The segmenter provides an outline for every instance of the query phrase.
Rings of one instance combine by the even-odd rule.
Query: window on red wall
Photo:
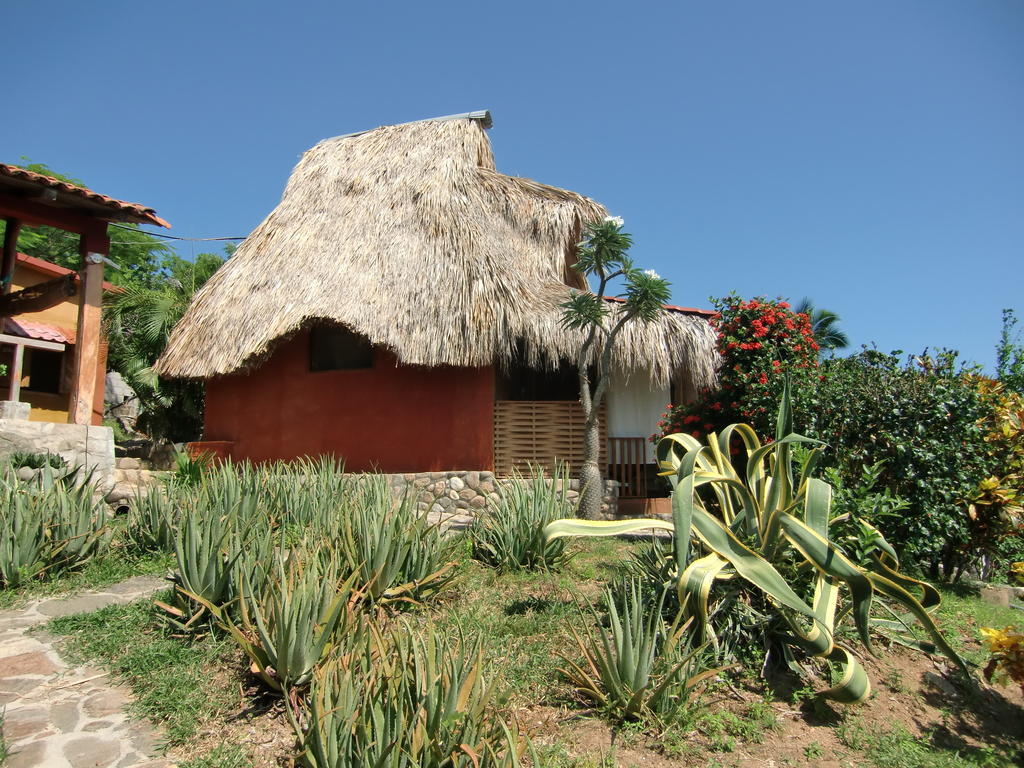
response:
[[[363,369],[373,368],[373,346],[366,337],[339,326],[321,326],[310,329],[310,372]]]

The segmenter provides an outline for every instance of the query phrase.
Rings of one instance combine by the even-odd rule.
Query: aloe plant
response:
[[[426,627],[421,636],[404,624],[386,631],[365,623],[346,640],[344,652],[337,652],[314,674],[306,727],[295,724],[302,747],[300,762],[309,768],[355,768],[365,766],[384,768],[517,768],[526,745],[514,726],[506,724],[494,713],[496,687],[483,676],[483,650],[479,642],[451,641]]]
[[[601,625],[596,614],[591,610],[592,624],[584,638],[570,628],[584,659],[582,664],[560,653],[567,666],[559,670],[580,694],[617,719],[635,719],[648,714],[656,715],[672,713],[686,704],[692,691],[702,682],[719,673],[721,669],[710,669],[694,674],[701,649],[689,650],[685,640],[685,627],[666,625],[662,618],[663,592],[652,610],[648,609],[640,579],[632,578],[620,583],[622,595],[606,588],[604,601],[608,612],[608,628]]]
[[[107,524],[107,506],[100,500],[93,500],[93,488],[89,485],[82,485],[65,488],[55,484],[39,496],[39,501],[49,508],[50,525],[51,563],[54,568],[72,568],[103,552],[108,547],[111,537],[111,532]]]
[[[45,465],[30,482],[21,483],[9,468],[0,479],[0,502],[6,510],[0,517],[0,581],[5,586],[14,586],[29,579],[79,566],[104,551],[109,544],[110,536],[105,507],[93,499],[93,487],[86,482],[76,485],[77,470],[68,473]]]
[[[658,442],[658,462],[673,486],[672,520],[558,521],[547,526],[546,536],[609,535],[659,528],[674,531],[673,576],[684,616],[691,621],[699,636],[718,641],[709,619],[713,591],[740,592],[743,598],[774,614],[777,620],[766,625],[767,640],[789,663],[794,661],[794,648],[811,657],[837,663],[842,673],[840,682],[820,695],[841,702],[860,702],[870,694],[870,680],[853,652],[836,641],[838,619],[851,614],[861,643],[872,654],[871,626],[892,628],[915,619],[939,649],[966,671],[966,666],[940,633],[929,613],[940,601],[935,588],[901,574],[895,554],[882,538],[870,565],[863,568],[849,559],[829,537],[831,486],[814,476],[822,444],[793,433],[787,384],[778,418],[775,441],[763,446],[751,426],[737,423],[709,436],[705,444],[686,434],[669,435]],[[896,621],[871,616],[877,595],[910,612]],[[730,460],[734,439],[742,444],[746,459],[741,472]],[[794,471],[793,447],[799,445],[810,446],[801,465]]]
[[[355,585],[364,593],[370,602],[387,603],[396,606],[416,604],[433,597],[450,585],[455,576],[454,545],[441,531],[416,510],[408,495],[395,502],[384,478],[371,475],[361,479],[347,508],[343,508],[337,544],[351,571],[357,574]]]
[[[239,586],[239,620],[233,620],[230,614],[213,605],[209,606],[251,660],[254,672],[271,688],[283,692],[308,684],[314,669],[331,650],[338,635],[350,625],[353,606],[359,596],[352,591],[353,575],[344,581],[341,576],[341,565],[334,551],[322,547],[316,550],[302,549],[274,555],[269,576],[261,591],[250,591],[244,581]]]
[[[478,516],[470,532],[474,559],[501,571],[546,569],[556,570],[562,567],[568,559],[565,540],[559,539],[547,540],[544,535],[544,526],[555,520],[571,517],[572,507],[567,497],[569,479],[565,465],[560,465],[550,479],[546,477],[542,468],[534,468],[528,480],[516,474],[510,482],[504,483],[498,488],[498,500],[489,500],[485,513]]]
[[[31,499],[25,489],[21,488],[12,470],[6,469],[0,482],[0,502],[6,510],[0,517],[0,584],[5,587],[13,587],[42,573],[46,567],[45,553],[47,541],[46,521],[40,509],[31,503]]]
[[[154,488],[146,492],[137,491],[128,508],[125,536],[130,545],[141,551],[173,551],[175,534],[181,507],[186,501],[180,487],[174,484],[169,484],[161,488]]]
[[[208,514],[209,510],[198,506],[183,513],[174,541],[176,565],[172,578],[176,586],[174,606],[161,605],[180,620],[178,624],[184,629],[192,628],[201,617],[208,615],[210,606],[219,609],[231,602],[235,596],[232,572],[234,563],[244,552],[241,548],[232,553],[228,545],[234,532],[234,522],[230,514]]]

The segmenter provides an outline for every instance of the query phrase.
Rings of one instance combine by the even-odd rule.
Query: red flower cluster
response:
[[[695,403],[668,408],[659,425],[662,435],[674,432],[687,432],[699,438],[728,424],[739,421],[751,422],[763,436],[771,432],[770,418],[776,411],[783,374],[787,373],[795,379],[810,378],[817,373],[819,347],[814,338],[809,316],[792,312],[789,302],[759,297],[745,302],[735,295],[714,301],[719,312],[711,321],[717,332],[717,347],[722,359],[718,389],[702,393]]]

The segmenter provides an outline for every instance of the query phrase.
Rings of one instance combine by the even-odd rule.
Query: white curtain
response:
[[[607,424],[609,437],[639,437],[648,438],[657,431],[657,424],[671,400],[670,387],[653,387],[646,375],[638,374],[628,377],[620,373],[613,373],[609,382],[607,398],[608,406]],[[653,445],[647,442],[647,461],[651,463],[655,461]]]

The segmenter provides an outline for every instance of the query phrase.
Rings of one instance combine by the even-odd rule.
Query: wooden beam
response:
[[[67,298],[75,295],[77,291],[76,280],[76,275],[72,273],[49,281],[28,287],[17,292],[4,295],[0,295],[0,318],[34,312],[38,312],[61,303]]]
[[[8,400],[16,402],[20,400],[20,389],[23,365],[24,345],[18,342],[15,346],[14,358],[12,366]]]
[[[21,221],[13,217],[7,217],[2,254],[2,265],[0,265],[0,294],[9,294],[16,263],[17,243],[21,227]]]
[[[92,423],[93,402],[96,393],[100,361],[101,313],[103,282],[103,263],[97,256],[106,254],[108,242],[104,232],[103,243],[98,242],[84,234],[80,239],[80,252],[83,264],[75,350],[74,373],[70,402],[69,423],[88,425]],[[98,250],[95,245],[100,245],[104,250]]]
[[[0,343],[4,343],[50,351],[62,352],[66,349],[66,345],[62,343],[35,339],[7,334],[0,334]]]
[[[79,234],[105,234],[107,230],[107,221],[71,209],[63,208],[0,192],[0,217],[20,219],[25,225],[32,226],[47,225]]]

